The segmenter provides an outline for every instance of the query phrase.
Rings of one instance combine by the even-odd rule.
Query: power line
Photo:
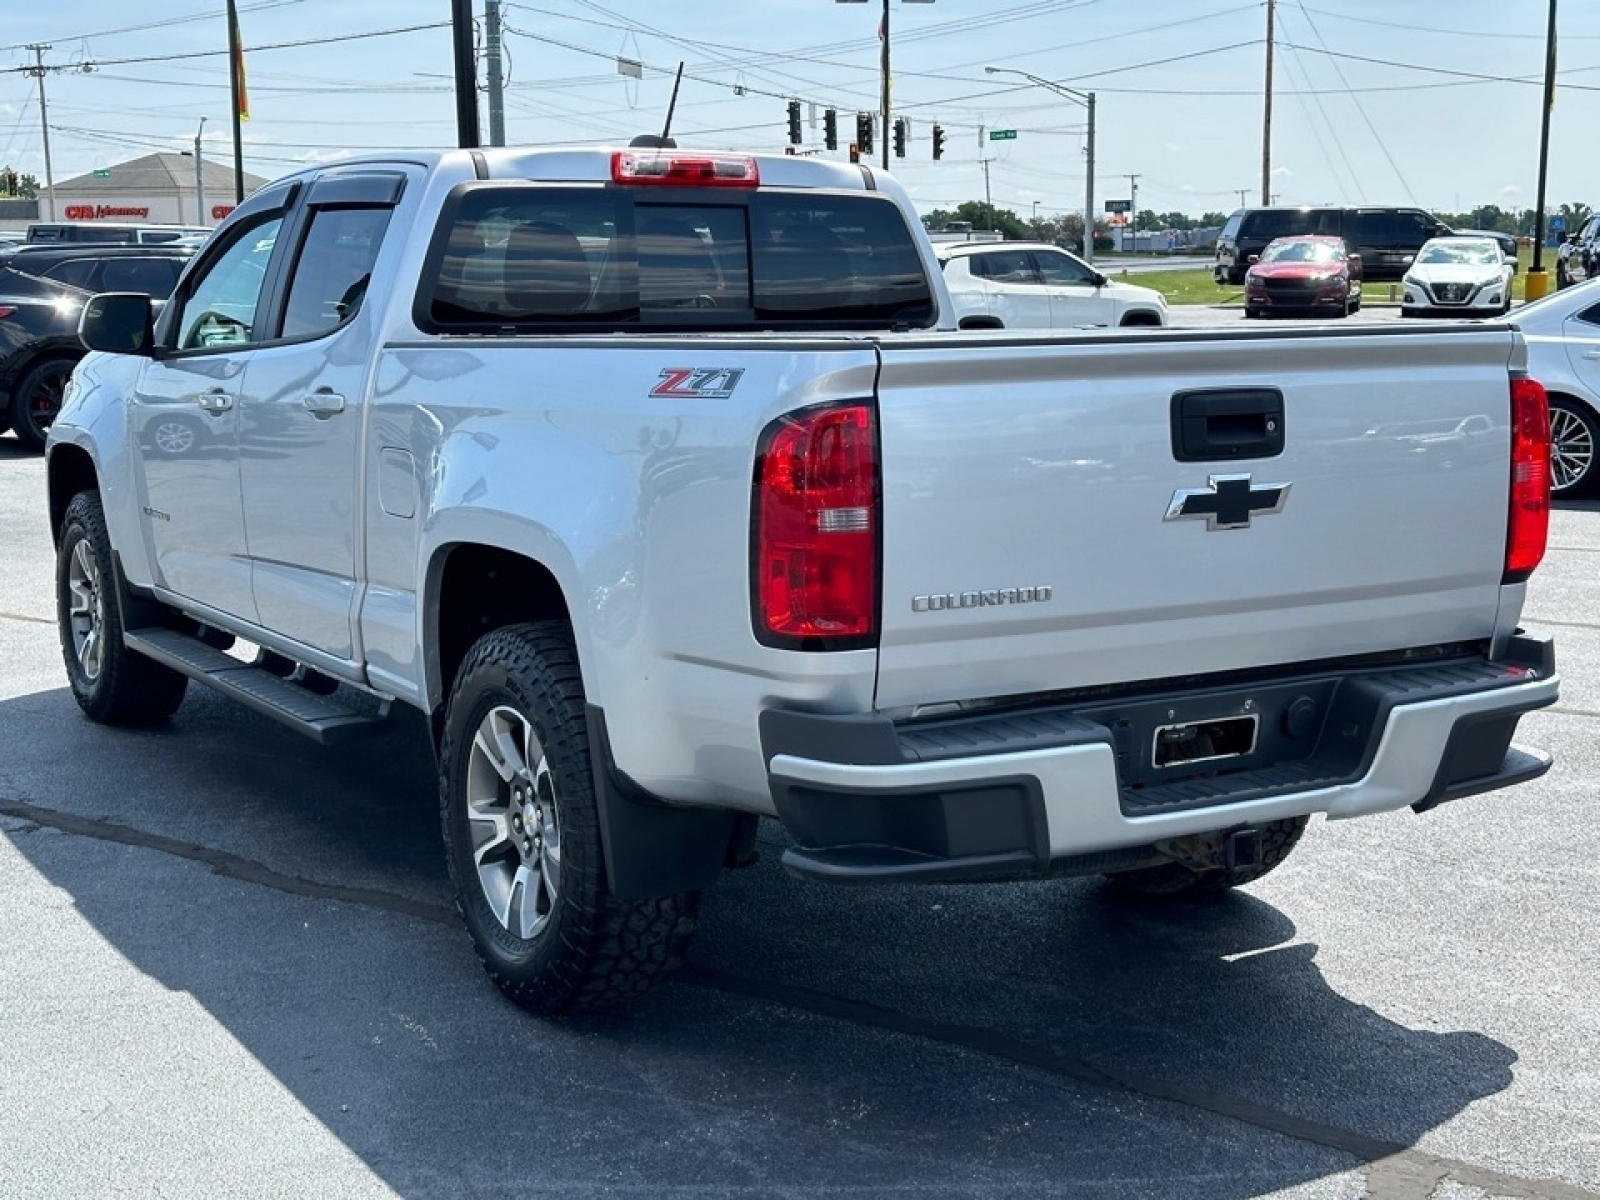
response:
[[[64,42],[81,42],[96,38],[116,36],[128,33],[143,32],[203,21],[215,21],[217,13],[208,11],[184,17],[175,17],[144,24],[84,34],[68,35],[59,35],[56,40]],[[242,6],[239,12],[256,12],[301,3],[303,0],[257,0],[259,2]],[[25,44],[0,45],[0,53],[26,48]]]
[[[445,21],[410,26],[278,43],[266,43],[247,47],[251,53],[362,40],[448,27],[450,23]],[[230,50],[225,48],[218,50],[196,51],[158,55],[109,59],[98,59],[81,65],[95,70],[102,67],[222,57],[229,56]],[[30,67],[0,68],[0,74],[23,74],[33,71]]]

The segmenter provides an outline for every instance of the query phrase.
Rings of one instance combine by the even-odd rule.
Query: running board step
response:
[[[320,743],[331,746],[371,734],[386,723],[389,702],[383,701],[378,712],[356,710],[338,702],[339,696],[322,696],[257,666],[232,657],[194,637],[170,629],[144,628],[124,633],[125,646],[222,693]]]

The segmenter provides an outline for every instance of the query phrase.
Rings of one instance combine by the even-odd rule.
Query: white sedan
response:
[[[1431,239],[1420,248],[1403,279],[1402,316],[1442,315],[1495,315],[1509,311],[1513,270],[1496,241],[1486,237],[1449,236]]]
[[[1166,326],[1168,312],[1165,297],[1156,290],[1114,281],[1065,250],[1046,243],[1014,242],[957,242],[934,246],[963,328],[1058,328],[1092,326]]]
[[[1600,278],[1567,288],[1517,308],[1514,321],[1524,334],[1528,349],[1528,373],[1545,387],[1549,397],[1552,450],[1552,492],[1557,498],[1576,499],[1600,489],[1600,472],[1595,455],[1600,436]]]

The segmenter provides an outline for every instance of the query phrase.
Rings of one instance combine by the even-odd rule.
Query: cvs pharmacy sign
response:
[[[70,205],[65,208],[65,215],[68,220],[91,220],[124,218],[147,219],[150,211],[148,207],[117,206],[109,205]]]

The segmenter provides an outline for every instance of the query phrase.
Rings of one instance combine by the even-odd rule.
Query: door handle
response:
[[[320,418],[325,418],[344,411],[346,402],[344,396],[325,388],[305,395],[302,399],[302,405],[307,411]]]
[[[234,404],[234,397],[221,389],[214,388],[201,393],[197,399],[198,406],[208,414],[220,414],[230,411]]]

